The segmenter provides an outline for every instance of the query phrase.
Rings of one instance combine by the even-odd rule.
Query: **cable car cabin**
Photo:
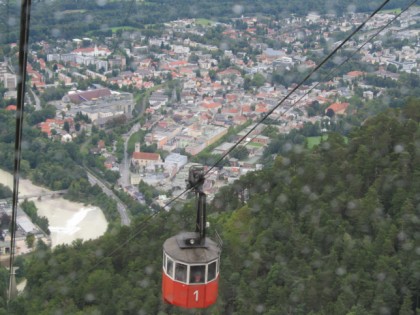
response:
[[[218,294],[219,266],[220,249],[215,242],[208,238],[205,239],[204,246],[200,247],[196,247],[186,244],[191,237],[191,233],[182,233],[166,240],[163,246],[163,268],[162,291],[164,300],[171,304],[187,308],[204,308],[208,307],[216,302]]]
[[[197,199],[197,212],[195,232],[187,232],[181,233],[166,240],[163,246],[163,256],[162,289],[163,299],[170,304],[187,308],[205,308],[215,303],[217,299],[218,293],[219,270],[221,247],[216,243],[206,236],[206,196],[203,192],[204,176],[204,170],[202,167],[192,166],[189,171],[188,188],[195,191]]]

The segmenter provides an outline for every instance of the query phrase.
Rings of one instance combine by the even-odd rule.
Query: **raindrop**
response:
[[[255,260],[260,260],[261,258],[261,257],[259,252],[253,252],[252,255]]]
[[[356,203],[353,201],[349,201],[347,205],[347,209],[352,210],[356,208]]]
[[[394,146],[394,151],[395,153],[399,153],[403,152],[404,148],[404,146],[400,144],[398,144]]]
[[[54,14],[54,18],[58,21],[62,19],[63,17],[63,13],[61,12],[55,12]]]
[[[303,152],[303,146],[301,145],[295,145],[294,148],[293,147],[295,153],[299,154]]]
[[[412,249],[413,247],[413,246],[412,242],[405,242],[402,247],[403,249],[408,251]]]
[[[189,10],[191,14],[192,15],[196,15],[198,14],[198,10],[197,10],[196,6],[192,5],[194,6],[190,6]]]
[[[256,204],[253,204],[252,208],[251,209],[252,212],[259,212],[261,209],[260,205]]]
[[[90,293],[89,293],[85,295],[85,301],[90,302],[94,301],[95,299],[95,298],[94,294]]]
[[[305,72],[306,68],[307,69],[306,65],[301,64],[303,65],[298,65],[297,70],[299,70],[297,71],[301,73]]]
[[[260,304],[258,305],[257,305],[255,309],[257,313],[263,313],[265,309],[264,305]]]
[[[325,175],[326,176],[324,172],[320,171],[317,173],[317,178],[318,180],[322,180],[325,179]]]
[[[304,194],[310,194],[311,192],[311,190],[309,186],[308,185],[304,185],[301,190]]]
[[[347,12],[350,13],[355,13],[356,11],[356,6],[353,4],[351,4],[347,6]]]
[[[391,312],[389,308],[385,306],[381,306],[383,307],[380,307],[379,311],[381,315],[387,315],[391,314]]]
[[[87,15],[85,19],[85,22],[88,24],[93,22],[93,16],[91,15]]]
[[[316,260],[312,262],[312,267],[315,268],[320,268],[322,265],[323,264],[321,260]]]
[[[311,253],[311,249],[309,247],[305,246],[301,251],[302,254],[306,255]]]
[[[54,37],[60,37],[61,31],[58,29],[57,28],[53,28],[51,31],[51,35]]]
[[[277,201],[279,201],[281,203],[286,203],[288,199],[287,195],[283,193],[282,194],[281,193],[277,199]]]
[[[321,149],[328,150],[329,150],[331,146],[329,142],[327,141],[325,142],[323,142],[321,147],[323,148]]]
[[[96,2],[98,5],[99,6],[105,6],[107,4],[107,0],[96,0]]]
[[[220,45],[220,50],[225,51],[223,50],[228,50],[229,48],[229,46],[227,42],[222,42]]]
[[[68,295],[66,294],[70,291],[68,287],[66,286],[60,287],[60,290],[59,290],[62,295]]]
[[[8,21],[7,22],[10,27],[11,25],[11,27],[16,25],[16,18],[12,17],[9,17]]]
[[[233,13],[238,15],[242,14],[244,9],[242,5],[236,4],[232,7],[232,9]]]
[[[340,56],[335,56],[333,59],[334,64],[338,65],[339,64],[344,60],[344,57]]]
[[[309,196],[310,200],[313,201],[318,199],[318,195],[315,193],[311,193]]]
[[[336,269],[336,273],[338,276],[342,276],[346,274],[346,270],[345,267],[340,267]]]
[[[152,266],[147,266],[145,269],[146,274],[151,275],[154,271],[154,267]]]
[[[404,241],[406,238],[406,234],[402,231],[400,232],[399,232],[397,236],[399,240],[400,241]]]
[[[288,166],[290,163],[291,162],[290,159],[285,157],[285,158],[282,159],[282,163],[284,166]]]
[[[386,274],[384,273],[378,273],[380,274],[376,274],[378,275],[376,276],[378,280],[382,282],[383,281],[386,279]]]

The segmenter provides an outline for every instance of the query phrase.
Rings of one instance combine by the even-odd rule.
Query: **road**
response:
[[[35,110],[39,110],[43,109],[41,107],[41,103],[39,98],[34,91],[30,88],[29,89],[30,92],[34,98],[35,102]]]
[[[115,195],[113,191],[106,186],[103,182],[90,172],[86,170],[88,177],[89,182],[93,185],[97,184],[102,190],[105,194],[113,199],[117,202],[117,209],[121,218],[121,224],[124,225],[130,225],[131,220],[130,219],[126,207],[120,199]]]
[[[121,176],[119,180],[119,184],[123,187],[126,187],[130,185],[129,174],[129,169],[130,165],[127,150],[128,142],[131,136],[140,129],[140,124],[138,123],[134,125],[133,126],[128,133],[123,135],[124,143],[124,157],[122,162],[120,165],[120,174]]]

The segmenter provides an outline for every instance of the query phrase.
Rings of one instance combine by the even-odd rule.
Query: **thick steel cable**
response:
[[[294,108],[297,104],[314,90],[318,86],[326,81],[330,80],[337,70],[346,63],[357,54],[360,50],[374,39],[384,30],[405,12],[412,6],[417,2],[417,0],[413,0],[408,6],[401,10],[401,12],[396,15],[389,21],[370,36],[368,40],[361,45],[343,61],[339,64],[335,66],[328,73],[324,75],[322,79],[320,80],[297,100],[288,108],[283,111],[280,115],[280,117],[285,115],[289,111]],[[254,136],[252,139],[258,136]]]
[[[364,25],[384,7],[390,0],[386,0],[374,11],[369,15],[367,19],[363,22],[339,45],[330,53],[291,91],[271,110],[244,136],[226,153],[211,167],[206,171],[205,176],[213,169],[249,135],[259,125],[266,119],[286,100],[299,88],[317,71],[346,43],[358,32],[362,29]],[[184,189],[184,191],[172,199],[161,208],[157,210],[142,221],[136,232],[113,250],[105,257],[101,259],[93,266],[83,273],[87,274],[101,264],[106,258],[111,256],[138,236],[144,229],[147,226],[148,222],[158,215],[162,210],[166,208],[177,200],[194,187]],[[72,282],[76,281],[76,279],[71,281]],[[296,101],[293,106],[297,103]]]
[[[369,15],[367,19],[363,22],[350,34],[332,51],[313,69],[302,79],[300,83],[296,86],[275,106],[256,124],[238,141],[224,154],[219,158],[216,162],[206,173],[207,174],[215,167],[226,157],[244,140],[262,123],[280,106],[297,90],[317,71],[343,46],[358,32],[364,27],[366,23],[382,9],[390,0],[385,0],[378,8]]]
[[[16,131],[15,132],[15,155],[14,168],[12,208],[11,229],[10,255],[9,264],[10,271],[9,278],[9,283],[8,302],[10,302],[12,291],[13,268],[15,255],[16,237],[16,222],[18,202],[18,194],[20,170],[21,154],[21,148],[23,125],[24,102],[25,94],[25,86],[27,74],[26,68],[28,53],[29,31],[31,4],[31,0],[22,0],[21,5],[20,34],[19,57],[19,73],[17,91]]]

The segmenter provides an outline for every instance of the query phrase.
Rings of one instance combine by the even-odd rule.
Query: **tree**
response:
[[[28,233],[26,237],[25,242],[27,244],[28,248],[32,248],[35,242],[35,237],[32,233]]]
[[[212,69],[211,68],[208,72],[208,74],[212,82],[214,82],[216,79],[216,71]]]
[[[238,147],[230,153],[230,156],[239,160],[243,160],[247,159],[249,155],[249,151],[243,146],[239,146],[241,147]]]
[[[398,69],[396,65],[390,63],[389,65],[388,63],[387,70],[387,71],[395,73],[399,72],[398,71]]]
[[[68,121],[65,121],[63,126],[63,130],[65,130],[68,134],[70,131],[70,126]]]
[[[326,117],[327,116],[331,118],[335,116],[335,114],[334,110],[333,110],[330,108],[328,108],[326,113]]]
[[[265,81],[265,77],[261,74],[260,73],[256,73],[252,78],[251,83],[251,85],[256,87],[258,88],[264,85]]]

